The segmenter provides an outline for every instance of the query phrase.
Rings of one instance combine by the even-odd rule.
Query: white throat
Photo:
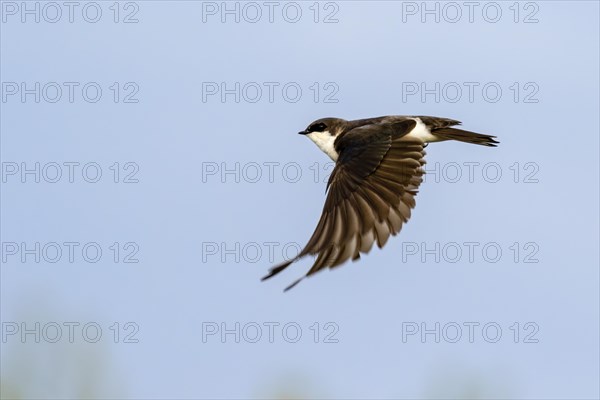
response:
[[[332,136],[327,130],[322,132],[312,132],[306,135],[310,139],[326,154],[334,161],[337,161],[338,155],[334,147],[334,142],[337,136]]]

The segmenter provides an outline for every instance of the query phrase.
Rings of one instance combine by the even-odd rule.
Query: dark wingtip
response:
[[[294,287],[303,280],[306,276],[304,276],[296,280],[291,284],[284,289],[284,292],[286,292],[293,288]]]
[[[272,277],[282,271],[286,268],[293,262],[296,260],[292,259],[270,269],[268,274],[261,278],[261,281],[264,281]]]

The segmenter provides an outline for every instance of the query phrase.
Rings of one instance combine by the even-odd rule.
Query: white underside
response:
[[[440,141],[440,138],[432,134],[425,124],[418,118],[413,118],[417,123],[416,127],[406,136],[411,137],[415,137],[421,140],[425,143],[428,143]]]
[[[327,130],[322,132],[312,132],[306,135],[310,139],[326,154],[334,161],[337,161],[338,157],[338,154],[335,150],[334,144],[336,137],[331,135]]]

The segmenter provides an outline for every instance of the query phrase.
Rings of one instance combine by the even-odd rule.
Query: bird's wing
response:
[[[347,133],[336,141],[336,148],[339,152],[339,158],[327,184],[328,193],[321,217],[312,236],[305,247],[297,257],[272,268],[263,280],[267,279],[280,272],[293,262],[308,254],[317,255],[315,262],[305,276],[309,276],[326,267],[332,268],[340,265],[351,258],[355,260],[359,258],[361,253],[368,253],[375,241],[380,248],[384,246],[390,235],[396,235],[411,215],[411,210],[415,205],[414,197],[422,180],[425,151],[423,142],[419,139],[407,135],[417,124],[411,118],[390,123],[362,126]],[[285,289],[288,290],[300,281],[303,277]]]

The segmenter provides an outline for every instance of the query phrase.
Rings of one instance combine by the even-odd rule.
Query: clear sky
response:
[[[599,7],[596,1],[482,2],[228,2],[167,1],[46,3],[1,1],[1,243],[2,397],[235,398],[290,396],[336,398],[598,398],[599,352]],[[313,232],[321,210],[330,160],[306,138],[295,134],[313,120],[327,116],[355,119],[392,114],[443,116],[460,120],[466,129],[498,136],[498,149],[459,143],[434,143],[427,148],[427,172],[410,222],[382,250],[376,249],[357,262],[315,275],[284,295],[282,289],[309,269],[312,260],[304,259],[268,282],[259,282],[270,266],[296,253]]]

